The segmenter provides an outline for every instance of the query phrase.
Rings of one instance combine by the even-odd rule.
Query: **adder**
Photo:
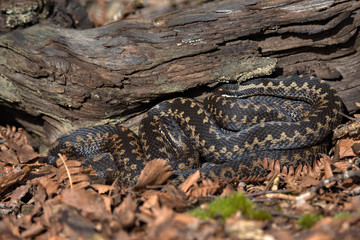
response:
[[[84,165],[91,165],[100,176],[107,177],[110,181],[117,177],[125,184],[135,184],[141,171],[148,161],[159,158],[166,159],[175,171],[172,178],[181,181],[198,169],[205,177],[219,177],[247,179],[257,179],[267,176],[266,162],[273,161],[281,167],[288,169],[311,164],[322,153],[327,152],[329,136],[341,120],[342,102],[334,89],[326,82],[317,78],[308,76],[295,76],[280,79],[262,78],[253,79],[240,84],[226,84],[215,90],[213,94],[201,102],[194,99],[181,97],[161,102],[149,110],[141,122],[138,136],[128,129],[119,125],[104,125],[78,129],[58,138],[49,150],[48,159],[50,163],[54,163],[60,152],[69,158],[82,160]]]

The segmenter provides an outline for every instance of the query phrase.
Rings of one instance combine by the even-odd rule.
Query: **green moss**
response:
[[[276,207],[275,211],[278,212],[282,212],[282,208],[278,205],[276,205]]]
[[[343,213],[339,213],[335,214],[333,218],[336,219],[341,219],[350,218],[351,216],[351,214],[347,212],[341,212]]]
[[[305,214],[301,215],[300,220],[299,218],[298,223],[302,228],[307,229],[311,228],[315,223],[323,218],[323,216],[322,215],[309,213],[310,214]]]
[[[255,209],[253,203],[241,193],[236,193],[224,198],[221,197],[208,204],[208,208],[206,209],[197,208],[187,213],[190,215],[203,219],[207,219],[211,218],[220,217],[223,219],[229,217],[239,210],[240,210],[242,214],[249,219],[254,219],[258,220],[271,219],[271,217],[269,213],[265,211]]]

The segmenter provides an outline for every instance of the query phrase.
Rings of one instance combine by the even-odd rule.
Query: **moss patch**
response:
[[[310,214],[305,214],[301,215],[300,220],[299,218],[298,223],[302,228],[307,229],[311,228],[314,224],[323,218],[323,216],[319,214],[318,214],[308,213]]]
[[[242,215],[249,219],[263,220],[267,219],[271,219],[271,215],[267,212],[263,210],[259,210],[254,208],[254,203],[250,201],[247,197],[240,193],[236,193],[224,198],[222,197],[218,198],[212,202],[208,203],[208,207],[206,209],[202,208],[197,208],[193,210],[188,212],[189,215],[197,217],[202,219],[206,219],[218,217],[221,217],[223,220],[232,215],[236,212],[240,210]]]

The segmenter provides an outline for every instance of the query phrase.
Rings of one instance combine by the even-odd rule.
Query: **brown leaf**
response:
[[[227,184],[226,185],[226,186],[222,191],[221,195],[219,196],[224,197],[231,195],[233,192],[234,194],[235,189],[231,186],[233,185]]]
[[[92,187],[100,194],[102,194],[108,192],[112,189],[112,186],[108,185],[98,184],[91,184],[91,188]]]
[[[89,176],[88,176],[84,174],[79,174],[81,175],[73,175],[72,178],[72,182],[75,183],[87,181],[89,181]]]
[[[146,186],[151,185],[160,185],[164,183],[173,173],[175,171],[173,171],[171,166],[167,164],[166,160],[162,159],[157,159],[149,162],[147,164],[143,170],[142,170],[141,174],[137,183],[134,187],[135,191],[143,188]]]
[[[339,158],[341,159],[347,157],[352,157],[356,156],[353,151],[352,149],[352,145],[355,143],[360,143],[360,140],[358,140],[356,141],[350,138],[342,138],[344,139],[340,139],[337,144],[338,144],[339,150]]]
[[[68,239],[106,239],[102,236],[96,232],[96,225],[89,219],[85,217],[80,214],[78,209],[70,206],[58,204],[52,207],[51,211],[51,215],[49,216],[50,222],[55,222],[56,225],[52,224],[51,226],[54,233],[58,232],[57,236],[58,235],[63,235]]]
[[[72,160],[67,160],[66,156],[62,155],[65,160],[66,161],[63,161],[59,158],[56,163],[58,167],[60,167],[64,166],[64,163],[66,163],[66,166],[69,167],[80,167],[81,165],[82,164],[78,161]]]
[[[196,172],[189,176],[183,183],[179,185],[179,190],[180,188],[183,192],[187,193],[191,186],[192,186],[200,179],[201,175],[200,176],[200,171],[196,171]]]
[[[0,126],[0,137],[6,140],[1,146],[1,150],[0,154],[3,161],[14,164],[16,158],[16,163],[25,163],[34,159],[40,155],[34,151],[34,150],[27,142],[26,132],[22,128],[17,129],[14,127],[7,126],[6,128]],[[5,153],[6,150],[10,150],[8,151]]]
[[[46,193],[45,189],[39,182],[35,181],[34,184],[35,186],[36,184],[36,191],[33,197],[34,202],[34,206],[31,213],[31,216],[33,216],[38,213],[41,209],[45,201],[46,197]]]
[[[130,194],[128,195],[127,195],[123,201],[119,206],[114,209],[114,213],[118,218],[118,220],[120,223],[124,228],[128,228],[133,226],[135,222],[135,218],[136,214],[135,212],[137,208],[137,205],[133,198],[132,198]]]
[[[31,227],[27,228],[27,230],[25,230],[25,231],[21,233],[21,237],[24,238],[29,238],[34,237],[41,233],[41,232],[45,230],[45,227],[39,222],[38,222],[34,224],[33,223]]]
[[[22,147],[18,149],[17,154],[20,163],[25,163],[30,161],[40,156],[39,155],[39,154],[35,152],[33,148],[29,145],[25,145],[21,146]]]
[[[323,160],[323,165],[325,174],[325,178],[329,178],[333,176],[334,175],[331,168],[331,158],[328,156],[323,154],[324,162]]]
[[[160,206],[159,200],[159,196],[156,194],[152,194],[144,203],[143,205],[139,207],[139,209],[141,213],[138,218],[142,220],[141,221],[148,223],[153,221],[153,213],[152,209],[161,207]]]
[[[192,202],[190,201],[189,200],[187,195],[181,190],[173,185],[167,184],[169,185],[165,185],[162,192],[158,193],[159,199],[161,206],[165,206],[176,210],[176,211],[180,211],[185,209],[191,206]]]
[[[59,170],[60,175],[58,175],[59,181],[59,183],[64,181],[68,179],[72,181],[72,176],[76,174],[81,174],[81,168],[72,168],[60,167]]]
[[[93,214],[97,216],[100,216],[104,214],[110,214],[105,204],[103,197],[93,192],[90,192],[83,189],[64,189],[62,193],[63,201],[66,204],[74,207],[80,210],[85,214]]]
[[[10,222],[9,216],[4,216],[3,220],[0,223],[0,231],[1,235],[0,238],[6,240],[4,239],[15,240],[21,239],[20,236],[20,234],[19,227],[14,224]]]
[[[57,161],[57,166],[59,166],[60,167],[55,170],[57,174],[57,180],[59,184],[65,181],[66,181],[66,187],[69,188],[74,188],[79,189],[84,188],[90,185],[90,179],[88,175],[82,173],[85,171],[80,162],[79,161],[69,160],[64,155],[60,155],[59,159]]]
[[[4,149],[0,151],[0,158],[2,162],[13,165],[18,164],[19,164],[19,161],[17,157],[16,152],[12,149]]]
[[[74,183],[72,186],[73,189],[84,189],[90,185],[90,182],[88,181],[81,181],[83,182]],[[67,182],[65,186],[67,187],[65,188],[70,188],[70,182]]]
[[[59,188],[59,186],[58,182],[53,179],[50,179],[45,177],[40,179],[39,180],[42,185],[43,185],[48,196],[52,196]]]
[[[205,179],[199,184],[195,184],[193,188],[191,188],[189,194],[190,198],[194,198],[205,197],[209,195],[210,194],[214,194],[220,187],[218,180],[213,181],[210,179]]]
[[[301,182],[300,187],[305,188],[319,184],[319,180],[318,180],[313,177],[309,175],[306,176],[305,175]]]
[[[3,174],[1,174],[0,179],[0,193],[4,192],[7,188],[21,181],[26,178],[34,167],[36,167],[36,165],[31,165],[33,166],[28,166],[18,167],[14,169]]]
[[[174,222],[175,222],[188,225],[194,223],[195,223],[199,221],[199,219],[195,217],[193,217],[187,214],[183,214],[179,213],[181,214],[176,214],[174,217]]]
[[[8,202],[8,206],[11,206],[18,203],[21,198],[25,196],[26,192],[27,194],[30,188],[30,184],[25,184],[27,185],[20,186],[18,187],[12,192],[10,201]]]
[[[352,145],[352,149],[354,153],[357,157],[360,157],[360,143],[355,143]]]
[[[159,229],[161,233],[161,229],[165,230],[166,229],[166,225],[170,222],[174,216],[174,211],[166,207],[162,207],[164,208],[153,208],[154,218],[155,216],[155,221],[151,223],[152,227],[152,229],[156,229],[156,233]],[[158,239],[169,239],[167,238],[162,238],[162,237]]]

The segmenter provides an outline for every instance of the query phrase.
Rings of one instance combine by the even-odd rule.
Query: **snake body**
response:
[[[311,164],[318,154],[326,151],[326,139],[340,122],[342,103],[334,89],[328,84],[320,79],[308,76],[297,76],[283,79],[257,78],[241,84],[227,84],[219,88],[202,102],[189,98],[176,98],[164,101],[150,109],[140,125],[138,137],[128,129],[118,125],[105,125],[79,129],[57,139],[48,152],[50,163],[60,152],[71,158],[83,158],[85,163],[96,169],[111,169],[125,184],[133,184],[148,161],[159,158],[166,159],[175,170],[174,177],[181,181],[191,173],[198,169],[207,177],[255,177],[265,176],[268,172],[258,160],[267,158],[277,161],[281,167],[295,167],[301,165]]]

